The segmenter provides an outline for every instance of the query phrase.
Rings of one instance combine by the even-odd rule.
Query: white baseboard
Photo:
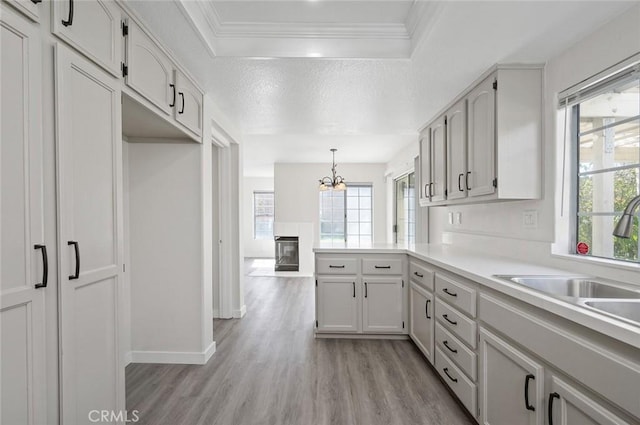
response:
[[[179,352],[157,351],[131,351],[131,363],[149,363],[172,364],[189,364],[204,365],[216,351],[216,343],[214,340],[204,352]]]
[[[128,352],[126,352],[124,356],[124,361],[125,367],[131,363],[133,362],[132,359],[132,352],[130,351]]]
[[[245,316],[246,312],[246,305],[242,305],[242,307],[241,308],[237,310],[233,310],[232,314],[233,316],[233,318],[242,318]]]

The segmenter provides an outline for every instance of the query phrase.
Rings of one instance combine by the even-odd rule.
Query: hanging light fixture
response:
[[[332,165],[332,177],[326,176],[319,180],[320,183],[319,188],[320,191],[333,190],[338,191],[342,191],[346,190],[346,184],[343,177],[336,174],[335,151],[336,153],[337,149],[333,148],[330,150],[333,156]]]

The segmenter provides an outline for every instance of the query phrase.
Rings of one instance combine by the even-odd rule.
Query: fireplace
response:
[[[275,271],[299,271],[299,261],[298,236],[275,236]]]

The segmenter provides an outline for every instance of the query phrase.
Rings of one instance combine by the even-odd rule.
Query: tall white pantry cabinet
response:
[[[125,359],[127,316],[123,302],[127,276],[125,266],[123,151],[123,95],[135,96],[126,79],[126,60],[136,57],[126,54],[125,23],[136,25],[136,30],[143,36],[142,28],[124,4],[108,0],[58,1],[4,0],[0,2],[1,106],[0,183],[0,238],[0,424],[38,425],[43,424],[79,425],[89,423],[91,411],[108,411],[116,415],[112,423],[125,423],[131,414],[125,411]],[[203,93],[165,51],[170,65],[170,80],[160,90],[171,94],[175,84],[177,98],[165,106],[172,116],[162,116],[146,99],[136,98],[138,105],[158,117],[161,129],[172,128],[174,143],[202,143]],[[144,68],[135,71],[145,74]]]

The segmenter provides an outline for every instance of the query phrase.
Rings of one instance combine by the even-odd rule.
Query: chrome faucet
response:
[[[629,202],[624,211],[613,232],[614,236],[622,238],[628,238],[630,237],[633,225],[633,215],[640,205],[640,195],[634,198]]]

